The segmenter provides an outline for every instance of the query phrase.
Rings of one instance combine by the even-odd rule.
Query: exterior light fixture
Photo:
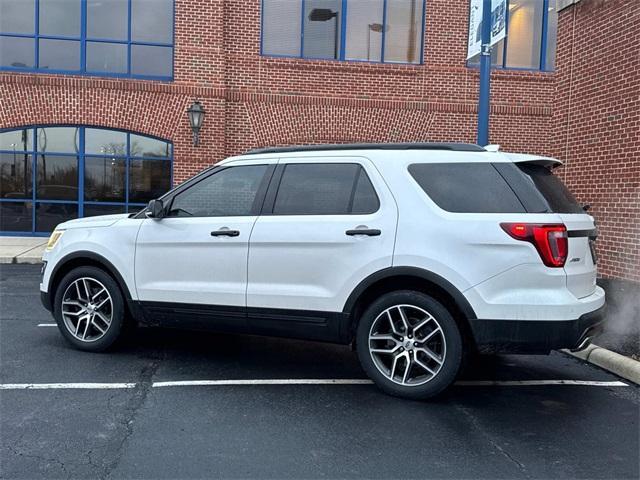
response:
[[[190,124],[193,134],[193,142],[194,146],[199,146],[199,133],[203,123],[205,114],[206,113],[200,102],[196,99],[193,103],[187,110],[188,115]]]

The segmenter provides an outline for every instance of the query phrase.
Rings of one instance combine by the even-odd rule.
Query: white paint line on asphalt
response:
[[[372,384],[373,382],[367,379],[239,379],[235,380],[198,380],[176,381],[153,382],[152,387],[159,387],[186,386],[221,386],[244,385],[286,385],[290,384],[299,385],[345,385]]]
[[[532,380],[510,381],[489,381],[459,381],[454,384],[458,386],[529,386],[552,385],[573,385],[590,386],[615,387],[630,386],[622,381],[597,381],[575,380]]]
[[[37,325],[39,327],[55,327],[58,325],[55,323],[42,323]]]
[[[374,383],[367,379],[238,379],[236,380],[194,380],[154,382],[151,387],[211,386],[271,385],[366,385]],[[511,381],[460,381],[456,382],[455,386],[530,386],[561,385],[615,387],[628,387],[629,385],[620,381],[555,380],[533,380]],[[23,384],[0,384],[0,390],[33,390],[56,389],[132,389],[139,385],[135,383],[27,383]]]
[[[136,387],[136,383],[35,383],[37,384],[29,383],[23,384],[0,384],[0,390],[18,390],[63,389],[130,389]]]

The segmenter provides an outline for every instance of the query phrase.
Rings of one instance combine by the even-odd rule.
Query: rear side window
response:
[[[525,209],[509,185],[493,166],[489,163],[426,163],[409,165],[409,172],[415,180],[430,198],[441,208],[449,212],[464,213],[524,213]]]
[[[573,195],[563,183],[560,178],[553,174],[553,172],[544,166],[532,164],[518,164],[519,168],[535,186],[537,190],[545,199],[550,211],[557,213],[584,213],[583,209]]]
[[[379,201],[374,189],[364,169],[359,164],[316,163],[318,164],[287,164],[283,172],[273,208],[273,215],[329,215],[352,214],[366,214],[376,212],[379,207]]]

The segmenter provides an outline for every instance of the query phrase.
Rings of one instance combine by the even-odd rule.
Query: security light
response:
[[[206,112],[199,101],[195,100],[191,106],[187,110],[188,115],[190,124],[193,134],[193,140],[194,146],[198,146],[199,142],[199,132],[202,126],[204,118]]]

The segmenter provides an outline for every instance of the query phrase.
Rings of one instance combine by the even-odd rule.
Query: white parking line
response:
[[[200,380],[153,382],[152,387],[189,386],[218,386],[241,385],[286,385],[290,384],[299,385],[345,385],[372,384],[373,382],[367,379],[253,379],[247,380],[240,379],[236,380]]]
[[[128,389],[136,387],[136,383],[36,383],[38,384],[30,383],[23,384],[0,384],[0,390],[41,389]]]
[[[151,386],[155,388],[166,387],[195,386],[227,386],[250,385],[357,385],[372,384],[372,380],[364,379],[239,379],[237,380],[195,380],[154,382]],[[454,384],[458,386],[528,386],[561,385],[609,387],[628,387],[629,385],[620,381],[555,380],[533,380],[511,381],[498,381],[489,380],[485,381],[459,381]],[[24,384],[0,384],[0,390],[71,389],[130,389],[140,385],[135,383],[26,383]]]
[[[42,323],[37,325],[39,327],[55,327],[58,325],[55,323]]]
[[[494,381],[488,380],[490,381],[459,381],[455,383],[455,385],[462,386],[528,386],[551,385],[573,385],[592,386],[613,387],[630,386],[622,381],[596,381],[574,380],[538,380]]]

